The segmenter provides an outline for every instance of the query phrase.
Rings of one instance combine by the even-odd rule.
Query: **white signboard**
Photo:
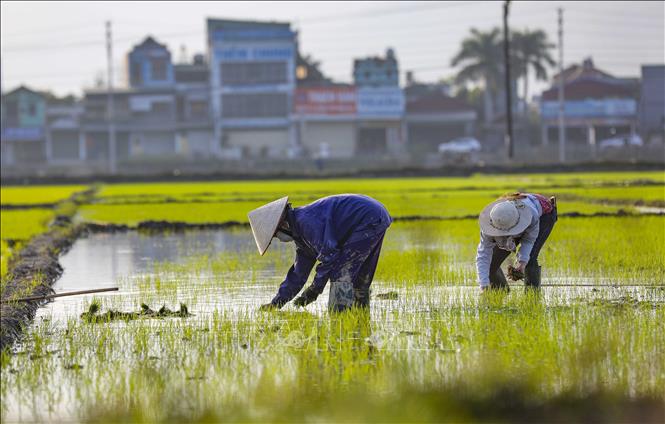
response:
[[[363,116],[371,116],[400,117],[404,112],[404,96],[402,90],[398,87],[386,87],[368,88],[359,88],[357,92],[357,114]]]

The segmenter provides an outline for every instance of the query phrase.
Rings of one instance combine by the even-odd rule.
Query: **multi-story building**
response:
[[[646,142],[659,139],[661,143],[665,140],[665,65],[643,65],[641,71],[642,75],[641,82],[641,90],[639,114],[640,131]]]
[[[2,96],[2,131],[1,135],[2,155],[2,163],[9,165],[24,163],[44,162],[47,158],[45,129],[46,119],[46,102],[44,96],[40,93],[23,86],[19,87]]]
[[[582,65],[575,65],[563,71],[563,75],[554,75],[554,83],[551,88],[542,93],[540,107],[543,144],[548,145],[550,138],[558,139],[558,116],[559,112],[558,89],[559,77],[564,79],[564,110],[566,138],[572,145],[582,145],[587,144],[595,146],[597,140],[621,134],[635,133],[637,129],[637,103],[634,81],[616,78],[605,72],[595,68],[591,59],[586,59]]]
[[[173,65],[168,47],[149,37],[133,48],[127,57],[127,67],[129,87],[113,90],[113,122],[116,148],[115,160],[121,161],[130,159],[205,156],[209,154],[213,140],[209,103],[208,69],[201,54],[191,63]],[[108,107],[109,94],[107,90],[89,90],[85,94],[81,134],[83,149],[81,156],[88,160],[109,161],[111,156]]]
[[[403,125],[404,105],[404,94],[399,85],[399,77],[398,62],[393,50],[388,48],[385,57],[371,57],[354,60],[353,67],[354,82],[357,89],[357,110],[356,153],[363,155],[399,155],[406,149],[407,135]]]
[[[203,55],[198,54],[193,57],[192,63],[182,63],[174,65],[175,77],[176,103],[177,126],[176,135],[176,147],[180,154],[193,157],[208,157],[215,149],[214,127],[211,114],[210,101],[209,70]]]
[[[82,145],[83,141],[80,136],[80,130],[81,118],[84,112],[82,103],[77,99],[72,96],[62,98],[58,98],[54,96],[48,96],[46,103],[46,126],[45,131],[46,153],[47,160],[50,164],[63,165],[75,165],[86,159],[81,153],[85,151],[85,146]]]
[[[296,148],[296,133],[291,121],[292,101],[296,78],[295,73],[297,52],[296,45],[297,34],[291,30],[289,23],[243,21],[207,19],[208,59],[210,74],[211,102],[215,133],[215,153],[220,156],[227,154],[234,156],[267,156],[276,157],[285,156]]]
[[[399,87],[399,75],[398,62],[392,49],[386,49],[386,57],[370,57],[354,60],[353,71],[354,82],[357,87]]]

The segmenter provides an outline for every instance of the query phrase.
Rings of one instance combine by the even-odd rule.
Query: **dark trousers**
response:
[[[362,240],[344,245],[342,255],[338,260],[340,265],[330,276],[330,292],[329,309],[340,311],[352,306],[369,307],[370,295],[370,286],[373,280],[385,234],[385,230],[379,233]]]
[[[527,275],[532,274],[533,270],[539,268],[538,257],[540,252],[544,244],[548,238],[557,220],[557,209],[555,206],[551,213],[542,215],[539,222],[539,232],[530,254],[530,258],[526,266],[525,273]],[[495,246],[493,250],[489,271],[490,277],[490,286],[493,288],[504,288],[508,286],[506,278],[500,267],[504,260],[512,253]],[[526,278],[525,284],[537,287],[540,285],[540,280],[533,281]],[[519,238],[515,242],[519,244]]]

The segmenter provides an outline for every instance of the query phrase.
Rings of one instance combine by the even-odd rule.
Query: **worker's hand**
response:
[[[515,268],[515,270],[523,274],[524,274],[527,263],[519,261],[516,265]]]
[[[300,296],[293,301],[295,306],[303,307],[315,301],[319,294],[312,286],[310,286],[302,292],[301,296]]]
[[[279,309],[279,307],[278,306],[271,303],[267,303],[260,306],[259,310],[262,311],[273,311]]]

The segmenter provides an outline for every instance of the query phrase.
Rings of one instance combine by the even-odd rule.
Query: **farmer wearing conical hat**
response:
[[[369,289],[372,282],[385,232],[393,221],[384,205],[365,195],[345,194],[325,197],[305,206],[292,208],[288,202],[288,197],[284,197],[254,210],[249,213],[250,224],[259,253],[263,255],[274,237],[283,242],[295,242],[296,257],[276,295],[269,304],[262,305],[261,309],[280,308],[294,298],[305,284],[314,265],[318,261],[313,281],[293,303],[297,306],[304,306],[316,300],[330,279],[331,283],[328,308],[335,311],[344,310],[352,306],[369,307]]]
[[[529,288],[539,288],[541,280],[541,268],[538,263],[538,256],[557,219],[557,211],[555,197],[548,199],[539,194],[523,193],[514,193],[505,196],[491,203],[481,212],[479,220],[481,231],[476,260],[478,278],[481,289],[494,288],[508,289],[507,280],[500,267],[509,254],[516,251],[519,244],[516,266],[508,268],[516,279],[524,276],[525,285]]]

